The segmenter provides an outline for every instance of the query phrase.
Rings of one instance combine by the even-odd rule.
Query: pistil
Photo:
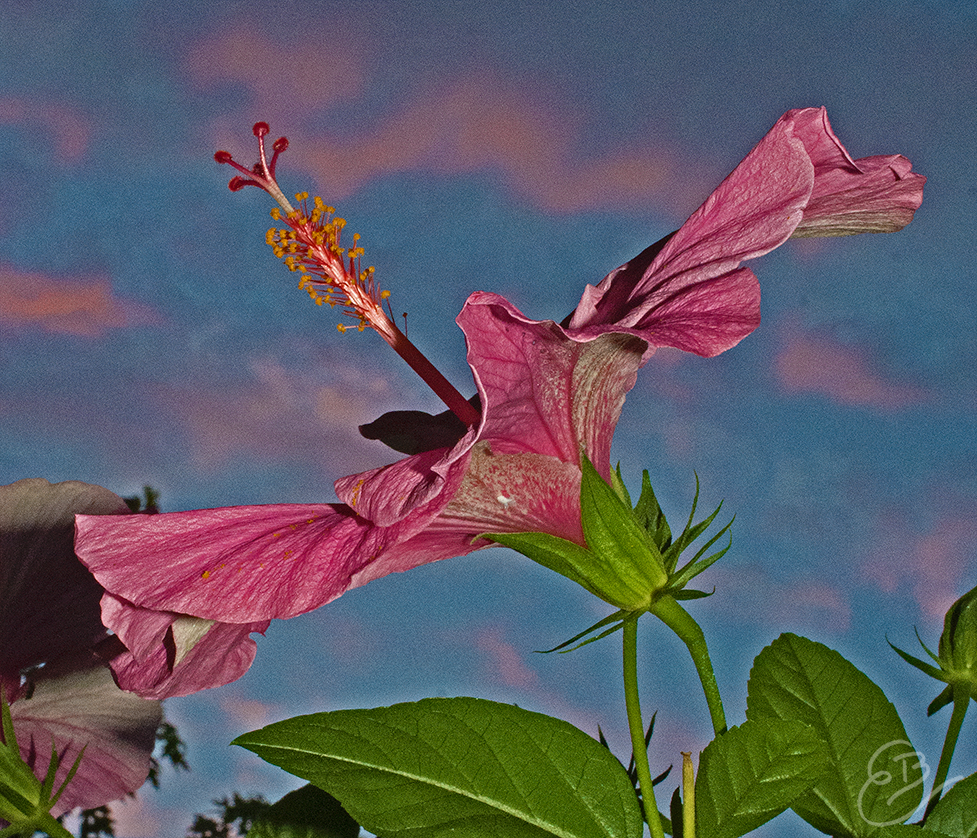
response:
[[[228,183],[233,192],[248,186],[256,186],[271,195],[278,205],[271,213],[273,218],[285,226],[268,230],[266,241],[291,270],[301,274],[299,288],[305,290],[318,305],[342,306],[345,314],[357,320],[356,328],[361,331],[369,327],[378,333],[411,367],[466,426],[478,425],[480,414],[447,380],[395,324],[389,310],[389,291],[380,291],[375,282],[373,266],[363,269],[361,262],[363,252],[358,235],[353,235],[353,247],[348,249],[341,245],[341,234],[346,222],[318,197],[313,198],[310,209],[308,193],[297,193],[297,207],[290,203],[277,183],[275,169],[279,156],[288,146],[287,138],[281,137],[272,144],[273,155],[268,159],[264,137],[270,132],[267,123],[259,122],[252,127],[259,144],[259,161],[249,170],[237,163],[227,151],[218,151],[215,155],[216,162],[229,164],[241,173]],[[339,323],[338,330],[345,333],[347,326]]]

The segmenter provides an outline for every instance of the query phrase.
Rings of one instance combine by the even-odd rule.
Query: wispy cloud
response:
[[[107,277],[57,277],[37,272],[26,272],[9,265],[0,265],[0,323],[10,326],[39,329],[48,333],[67,334],[89,338],[99,338],[109,330],[161,322],[161,318],[154,310],[145,304],[116,297]]]
[[[815,628],[822,631],[829,626],[831,633],[841,634],[848,630],[851,620],[851,605],[842,588],[818,578],[802,578],[786,581],[774,578],[762,565],[756,563],[738,566],[716,567],[709,571],[709,578],[703,585],[715,585],[722,593],[721,598],[717,596],[715,608],[740,623],[786,630],[809,630]]]
[[[388,394],[385,379],[361,377],[355,387],[349,387],[334,364],[321,372],[289,369],[274,359],[256,359],[250,363],[251,381],[219,387],[166,385],[158,388],[157,397],[171,414],[175,411],[190,440],[190,455],[195,466],[206,473],[222,468],[230,459],[245,457],[264,462],[313,464],[317,462],[334,477],[352,470],[378,465],[377,443],[365,441],[358,433],[358,425],[375,419],[380,411],[377,406]]]
[[[58,159],[67,164],[76,164],[84,155],[89,145],[91,130],[87,119],[76,106],[15,97],[0,98],[0,124],[11,124],[23,126],[33,131],[38,130],[50,138]]]
[[[505,640],[501,626],[486,626],[478,632],[475,639],[475,647],[484,657],[484,665],[491,674],[491,679],[500,682],[505,686],[520,689],[531,689],[537,685],[538,679],[536,672],[527,665],[521,653],[512,644]]]
[[[336,36],[310,37],[315,49],[281,45],[248,28],[238,28],[202,42],[190,51],[187,66],[191,78],[202,87],[237,81],[253,94],[247,114],[256,114],[290,137],[290,166],[304,168],[317,178],[322,195],[333,203],[353,193],[371,179],[388,174],[412,172],[446,175],[483,172],[498,176],[510,191],[547,211],[563,213],[664,204],[687,210],[705,193],[697,167],[682,164],[679,153],[646,140],[624,147],[601,149],[599,154],[583,152],[588,119],[548,86],[510,78],[488,69],[431,83],[366,129],[352,124],[349,135],[309,128],[309,123],[337,101],[349,106],[368,94],[368,79],[357,59],[357,49],[349,43],[334,43]],[[226,115],[214,127],[215,141],[233,152],[248,141],[248,116],[235,117],[237,125]],[[297,54],[303,55],[301,71],[281,72]],[[296,114],[306,115],[297,125]]]
[[[217,703],[225,718],[230,721],[232,728],[238,728],[246,730],[255,730],[269,724],[282,716],[282,709],[280,705],[242,697],[231,693],[224,692],[217,696]]]
[[[228,26],[215,36],[197,42],[186,55],[185,68],[193,83],[203,88],[229,82],[244,85],[253,96],[255,108],[267,122],[278,118],[294,121],[297,105],[306,113],[346,100],[361,93],[365,80],[359,57],[358,37],[354,35],[339,36],[335,30],[326,29],[290,35],[288,43],[275,42],[250,25]]]
[[[932,524],[927,531],[920,533],[910,531],[905,521],[907,516],[900,511],[894,510],[879,522],[876,546],[861,565],[864,578],[888,594],[900,590],[910,593],[924,617],[941,622],[948,607],[963,593],[977,582],[971,570],[977,550],[977,522],[972,514],[947,513]]]
[[[929,399],[928,391],[914,384],[890,380],[878,370],[870,352],[863,347],[844,345],[825,335],[792,330],[786,333],[775,361],[775,372],[778,384],[787,393],[816,393],[841,404],[885,410],[897,410]]]

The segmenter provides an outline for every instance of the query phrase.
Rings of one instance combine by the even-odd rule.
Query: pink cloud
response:
[[[36,272],[25,272],[8,265],[0,265],[0,322],[8,325],[40,329],[54,334],[67,334],[89,338],[99,338],[109,330],[159,322],[160,318],[154,310],[142,303],[121,300],[114,296],[109,278],[56,277]]]
[[[290,34],[288,42],[274,42],[258,29],[246,24],[222,28],[221,32],[194,45],[186,57],[185,68],[193,83],[202,88],[210,88],[223,83],[241,83],[254,95],[254,110],[266,121],[279,118],[294,122],[296,112],[309,112],[349,99],[361,92],[364,82],[360,57],[363,53],[356,34],[340,35],[334,28]]]
[[[476,635],[475,646],[484,657],[484,664],[491,674],[493,681],[497,681],[508,687],[523,689],[530,689],[537,686],[538,678],[536,673],[526,665],[522,655],[515,647],[504,639],[501,628],[497,626],[491,626],[481,629]]]
[[[71,164],[77,163],[83,156],[88,147],[91,131],[87,118],[72,106],[15,97],[0,98],[0,124],[18,124],[41,130],[51,136],[57,156],[64,162]]]
[[[188,813],[167,813],[159,809],[146,799],[146,794],[152,792],[151,787],[146,786],[134,797],[126,798],[111,805],[111,810],[114,823],[115,838],[142,838],[166,834],[166,829],[171,829],[173,821],[166,815],[173,815],[180,822],[188,817]]]
[[[778,630],[807,630],[815,628],[822,632],[828,627],[831,633],[841,634],[848,630],[851,620],[851,606],[843,589],[818,578],[810,577],[784,581],[774,578],[761,564],[755,564],[711,568],[709,578],[698,587],[709,591],[714,584],[718,592],[714,606],[727,617],[753,625],[760,625]]]
[[[911,533],[907,528],[903,512],[894,510],[891,514],[881,520],[875,548],[866,558],[862,566],[864,577],[888,594],[898,590],[909,590],[926,618],[941,623],[946,610],[956,599],[977,582],[972,573],[973,559],[977,546],[977,524],[972,515],[952,513],[939,518],[924,534]]]
[[[275,360],[262,359],[251,362],[252,381],[238,385],[212,388],[166,386],[157,392],[158,400],[183,423],[190,438],[190,456],[197,469],[214,472],[235,457],[246,456],[268,462],[320,462],[332,477],[376,465],[377,443],[366,441],[358,434],[357,425],[374,420],[384,410],[379,405],[389,395],[386,381],[378,376],[372,379],[358,370],[348,370],[349,375],[358,375],[353,386],[343,379],[343,366],[324,362],[323,370],[288,370]]]
[[[924,389],[914,385],[890,381],[875,369],[869,352],[860,347],[843,345],[824,335],[795,332],[787,335],[776,358],[775,374],[779,385],[789,393],[817,393],[841,404],[887,410],[897,410],[926,400],[930,396]]]
[[[253,149],[243,150],[256,117],[269,122],[273,132],[287,133],[291,142],[288,166],[312,172],[327,203],[340,201],[374,178],[389,174],[410,172],[449,175],[483,172],[497,174],[512,192],[550,212],[566,212],[663,204],[686,211],[707,191],[701,168],[681,162],[678,154],[645,139],[627,147],[604,149],[590,156],[584,154],[586,120],[558,93],[538,79],[511,79],[492,72],[479,72],[429,85],[365,132],[354,124],[349,135],[309,127],[324,110],[340,101],[349,104],[362,95],[368,78],[356,56],[368,52],[365,44],[316,32],[307,34],[310,46],[279,44],[244,26],[200,43],[188,54],[187,69],[192,81],[203,88],[236,81],[250,90],[254,101],[245,114],[226,115],[212,127],[216,147],[225,148],[248,162]],[[301,73],[280,71],[302,54]]]
[[[217,698],[217,703],[226,720],[230,720],[232,729],[255,730],[265,726],[282,717],[281,706],[222,692]]]
[[[425,92],[380,123],[369,135],[349,139],[293,135],[294,163],[314,173],[321,173],[320,188],[334,200],[350,195],[370,179],[386,174],[412,171],[450,175],[478,172],[496,173],[515,194],[552,212],[573,212],[610,207],[646,205],[649,201],[669,196],[675,190],[677,163],[674,155],[649,145],[607,151],[591,159],[578,154],[582,133],[578,116],[561,111],[550,102],[536,101],[526,89],[489,74],[460,78]]]

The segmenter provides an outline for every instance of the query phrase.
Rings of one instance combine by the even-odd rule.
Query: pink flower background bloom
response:
[[[91,808],[115,800],[140,787],[147,779],[156,731],[162,716],[159,702],[146,700],[118,688],[108,667],[95,654],[96,647],[110,636],[100,622],[99,601],[103,591],[73,553],[72,543],[74,514],[79,513],[120,519],[128,510],[121,498],[100,487],[74,481],[55,484],[32,478],[0,487],[0,688],[11,705],[11,715],[22,757],[40,778],[45,777],[53,744],[61,760],[54,785],[58,788],[83,747],[85,751],[78,770],[53,810],[55,816],[77,807]]]
[[[921,201],[923,181],[902,157],[876,157],[853,161],[832,133],[823,108],[789,111],[679,230],[585,290],[579,306],[564,325],[529,319],[499,295],[472,293],[458,318],[481,403],[481,421],[452,445],[418,453],[391,465],[336,481],[339,504],[241,507],[123,518],[78,517],[76,550],[108,593],[103,600],[103,619],[124,641],[133,657],[114,670],[122,686],[160,697],[224,683],[242,672],[240,647],[271,618],[287,618],[319,606],[374,578],[491,545],[473,538],[483,532],[542,531],[582,543],[579,502],[581,449],[606,478],[614,427],[640,367],[660,345],[711,357],[735,345],[759,325],[759,284],[741,261],[767,253],[794,235],[832,235],[895,230],[907,224]],[[201,644],[213,644],[214,654],[193,654]]]

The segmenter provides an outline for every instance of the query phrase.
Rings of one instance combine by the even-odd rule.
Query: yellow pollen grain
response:
[[[206,570],[202,572],[201,577],[201,578],[205,580],[209,578],[210,576],[210,571]]]

